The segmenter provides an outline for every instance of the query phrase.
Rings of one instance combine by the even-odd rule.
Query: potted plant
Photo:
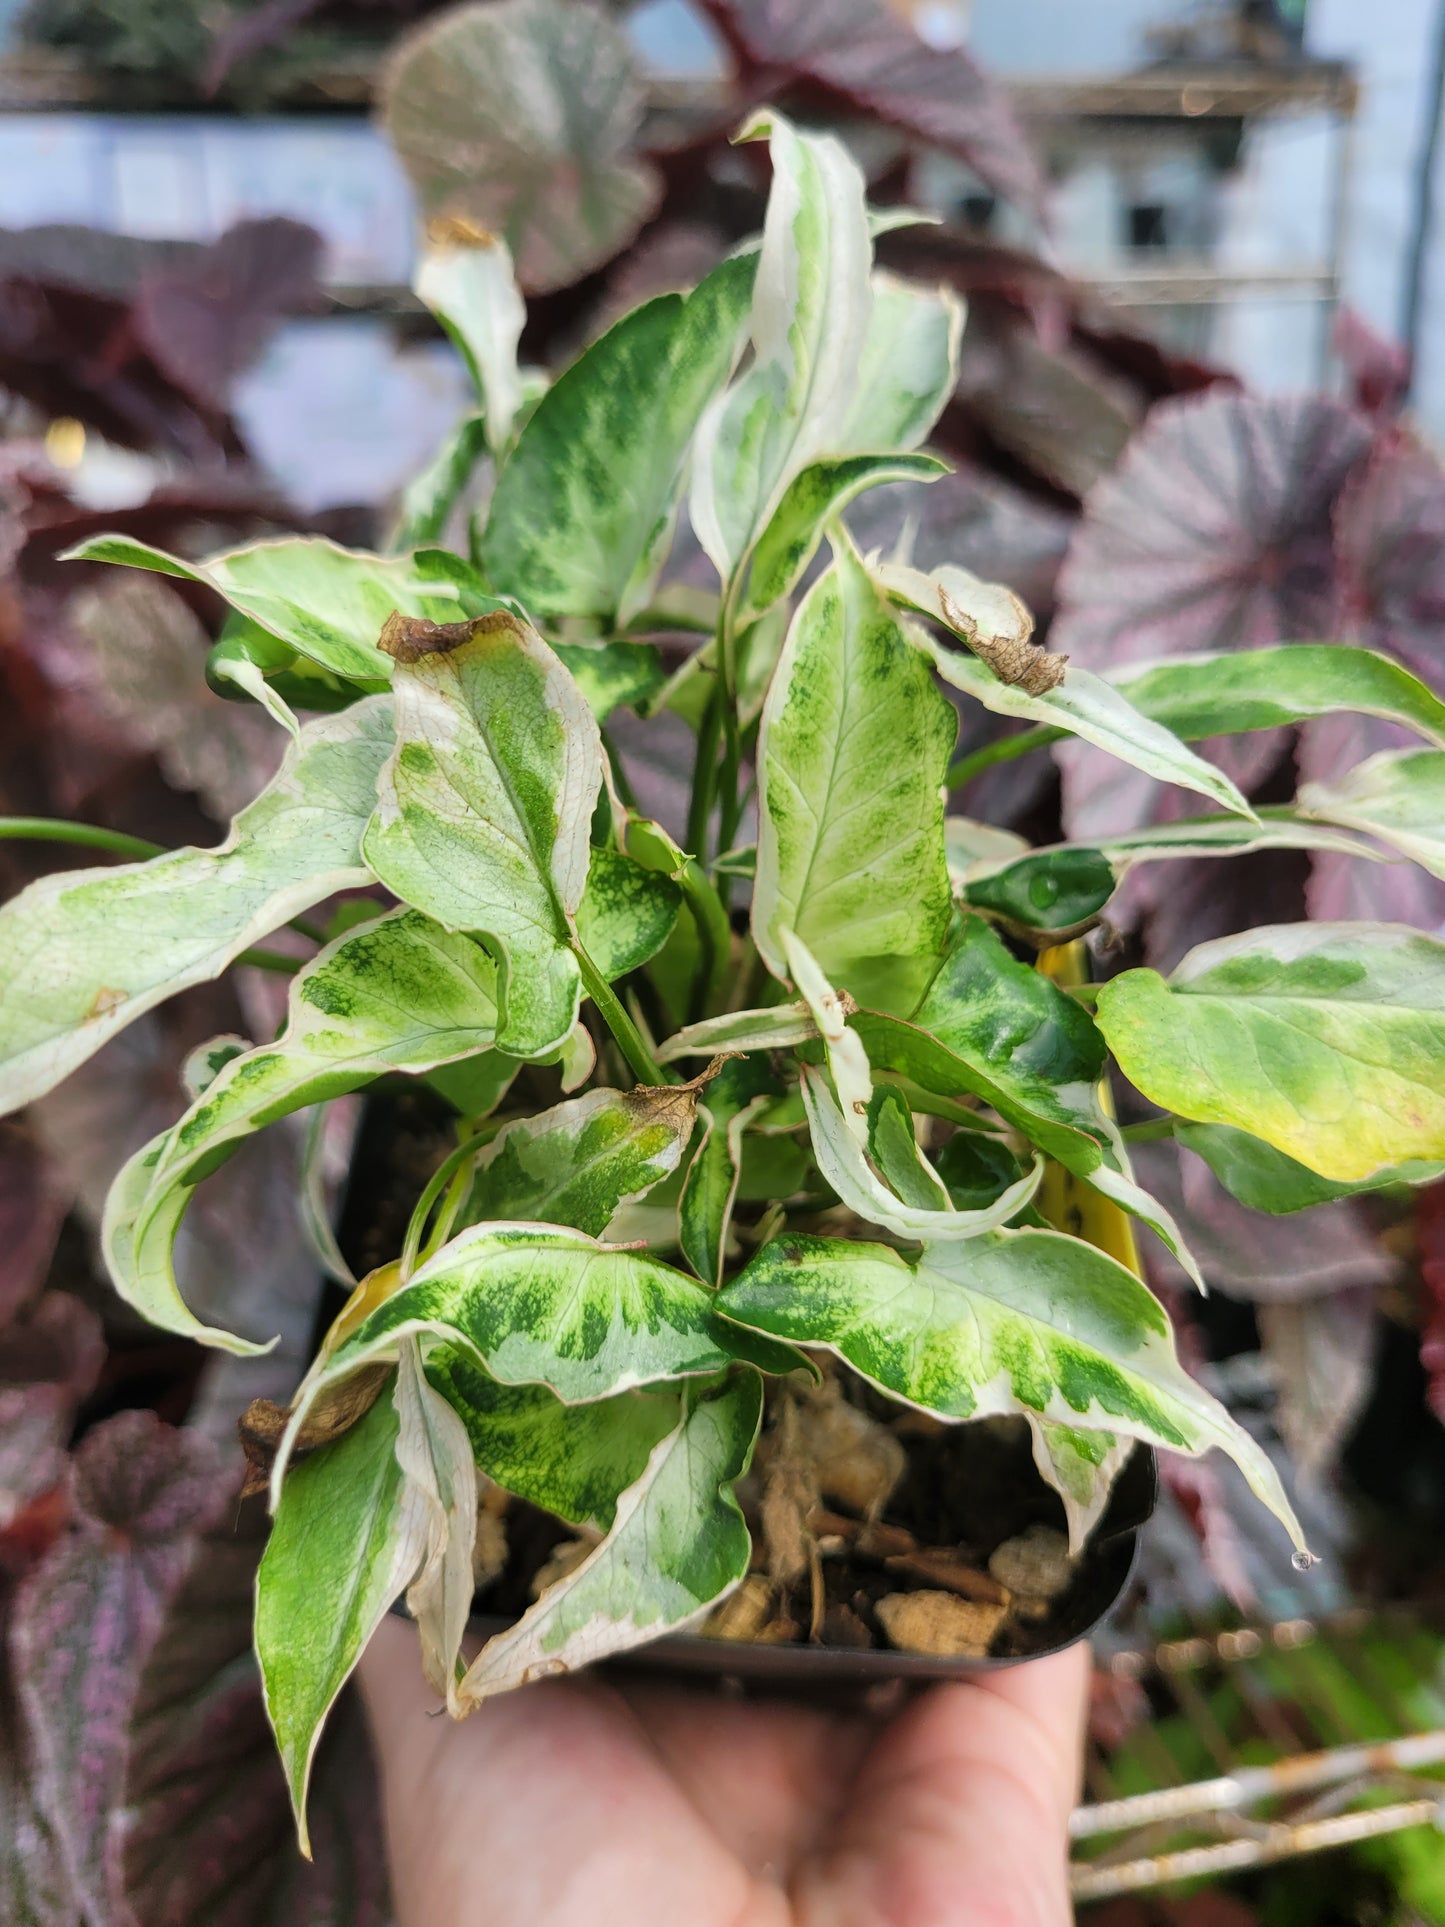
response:
[[[471,362],[481,406],[410,492],[396,554],[358,554],[312,538],[255,543],[193,564],[114,536],[75,552],[208,583],[236,611],[210,673],[261,703],[293,739],[282,768],[216,848],[42,879],[0,911],[0,1100],[14,1108],[50,1087],[158,999],[218,973],[310,906],[357,889],[291,983],[288,1019],[273,1042],[220,1039],[190,1060],[190,1107],[115,1177],[103,1237],[117,1291],[160,1328],[244,1355],[264,1338],[200,1324],[177,1289],[172,1248],[192,1190],[255,1130],[368,1084],[423,1083],[453,1107],[456,1143],[424,1188],[392,1259],[361,1279],[284,1414],[253,1414],[249,1449],[267,1468],[275,1521],[257,1590],[257,1649],[299,1816],[319,1728],[378,1619],[405,1590],[429,1679],[457,1715],[498,1691],[701,1624],[738,1641],[862,1636],[931,1656],[996,1649],[1012,1614],[1049,1629],[1075,1573],[1046,1512],[1084,1549],[1133,1445],[1229,1453],[1308,1558],[1270,1458],[1178,1364],[1166,1312],[1141,1281],[1132,1219],[1192,1263],[1170,1216],[1136,1183],[1108,1093],[1108,1055],[1174,1130],[1269,1203],[1422,1179],[1445,1161],[1445,946],[1408,929],[1347,924],[1263,928],[1197,949],[1167,980],[1145,969],[1090,983],[1080,942],[1132,864],[1278,845],[1439,859],[1445,705],[1396,663],[1350,647],[1269,649],[1091,676],[1038,648],[1017,598],[958,569],[858,553],[840,517],[864,488],[942,472],[919,448],[949,393],[962,316],[952,297],[875,273],[862,178],[839,144],[767,115],[739,136],[772,145],[766,230],[686,295],[661,295],[617,322],[545,391],[516,365],[523,314],[504,245],[456,220],[434,225],[420,286]],[[1072,735],[1206,801],[1194,818],[1083,848],[1040,849],[943,811],[960,699],[1019,720],[1039,746]],[[1340,709],[1390,717],[1426,741],[1261,811],[1187,741]],[[697,754],[682,838],[637,810],[607,721],[618,704],[690,721]],[[1042,1482],[969,1563],[947,1518],[926,1544],[889,1514],[895,1492],[940,1508],[967,1440],[970,1485],[996,1512],[1020,1434]],[[476,1584],[516,1558],[498,1540],[523,1506],[576,1532],[541,1545],[538,1599],[463,1661]],[[682,494],[719,588],[660,587]],[[435,545],[474,472],[491,478],[465,557]],[[882,1572],[842,1613],[823,1566],[841,1556]],[[670,670],[658,639],[694,639]]]

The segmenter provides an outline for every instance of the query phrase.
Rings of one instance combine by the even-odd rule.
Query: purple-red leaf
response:
[[[1356,404],[1368,414],[1383,419],[1395,414],[1408,393],[1412,369],[1410,353],[1400,341],[1380,333],[1354,308],[1342,305],[1336,312],[1331,331],[1331,348],[1344,367]]]
[[[0,1124],[0,1332],[33,1296],[44,1280],[63,1215],[63,1204],[47,1180],[40,1152],[18,1121],[7,1120]]]
[[[1098,672],[1175,653],[1267,646],[1284,641],[1333,639],[1337,608],[1330,518],[1343,484],[1370,444],[1368,427],[1352,410],[1324,396],[1264,398],[1215,388],[1200,395],[1160,403],[1131,441],[1115,471],[1092,489],[1063,570],[1051,645]]]
[[[1345,614],[1353,639],[1397,656],[1434,687],[1440,679],[1445,623],[1445,474],[1436,458],[1400,430],[1379,437],[1370,460],[1342,492],[1336,512],[1336,546]]]
[[[121,1860],[125,1899],[143,1927],[339,1927],[382,1927],[388,1916],[386,1873],[370,1753],[357,1704],[349,1695],[338,1704],[318,1756],[310,1803],[313,1862],[303,1861],[296,1847],[290,1807],[251,1649],[252,1586],[266,1525],[261,1507],[252,1504],[206,1539],[168,1613],[141,1680],[131,1727],[131,1750],[124,1790]]]
[[[733,48],[755,66],[789,71],[928,144],[961,156],[996,193],[1035,212],[1042,206],[1043,184],[1038,164],[1005,92],[985,76],[964,49],[929,47],[884,0],[732,0],[703,0],[704,7]]]
[[[315,303],[323,240],[314,228],[281,216],[238,222],[203,252],[183,263],[153,271],[144,278],[132,309],[132,327],[156,363],[203,408],[221,410],[227,405],[232,381],[258,357],[281,318]]]
[[[227,1509],[234,1488],[209,1442],[165,1426],[150,1412],[124,1411],[95,1428],[82,1442],[72,1463],[73,1511],[70,1529],[16,1592],[10,1642],[21,1705],[34,1748],[36,1798],[57,1839],[85,1919],[96,1927],[112,1927],[117,1918],[117,1868],[111,1842],[111,1814],[119,1794],[127,1747],[127,1723],[141,1668],[160,1628],[165,1608],[192,1556],[196,1535]]]

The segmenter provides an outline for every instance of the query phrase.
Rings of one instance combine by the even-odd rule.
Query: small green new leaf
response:
[[[641,705],[658,692],[666,679],[659,651],[654,643],[615,639],[601,643],[553,643],[554,652],[568,669],[599,724],[605,723],[615,707]]]
[[[631,1092],[597,1088],[544,1112],[509,1123],[481,1154],[466,1220],[534,1221],[570,1227],[600,1237],[621,1204],[637,1199],[678,1168],[696,1116],[696,1093],[682,1086],[640,1086]]]
[[[402,1343],[394,1396],[400,1429],[394,1452],[405,1477],[403,1511],[421,1515],[421,1562],[407,1590],[407,1607],[418,1627],[424,1674],[432,1688],[446,1700],[449,1712],[460,1713],[456,1692],[461,1647],[475,1588],[473,1564],[477,1517],[477,1481],[471,1443],[466,1427],[443,1396],[433,1389],[423,1371],[417,1339]]]
[[[305,1106],[328,1101],[393,1070],[422,1073],[490,1048],[496,1025],[495,966],[472,940],[447,932],[416,911],[402,910],[355,930],[322,951],[290,985],[287,1023],[277,1042],[231,1056],[178,1123],[134,1154],[115,1179],[107,1203],[101,1240],[115,1288],[156,1327],[247,1353],[261,1347],[199,1324],[181,1300],[173,1270],[174,1239],[197,1182],[215,1169],[254,1132]]]
[[[468,565],[438,549],[391,557],[344,549],[320,537],[292,537],[256,542],[191,563],[123,535],[101,535],[78,546],[61,559],[112,562],[208,585],[243,615],[327,670],[372,690],[382,690],[391,677],[391,662],[377,647],[377,637],[392,612],[435,622],[454,622],[493,606]]]
[[[1057,1491],[1065,1507],[1071,1554],[1078,1558],[1107,1506],[1115,1478],[1134,1449],[1133,1440],[1105,1431],[1089,1431],[1045,1420],[1030,1412],[1028,1416],[1035,1464],[1041,1476]]]
[[[951,903],[944,844],[942,782],[957,730],[957,718],[846,542],[796,613],[763,711],[759,748],[759,843],[752,911],[753,938],[774,976],[788,976],[782,933],[791,930],[807,946],[827,978],[870,1006],[903,1012],[912,1005],[932,974],[946,939]]]
[[[1151,970],[1128,970],[1099,993],[1098,1022],[1126,1077],[1160,1106],[1195,1121],[1234,1125],[1333,1181],[1367,1180],[1404,1161],[1445,1159],[1445,945],[1404,926],[1339,923],[1265,927],[1197,947],[1166,980]]]
[[[782,1089],[762,1056],[735,1058],[710,1082],[697,1114],[701,1137],[690,1164],[679,1201],[679,1241],[685,1258],[705,1284],[717,1285],[723,1274],[729,1229],[740,1177],[743,1131]]]
[[[1121,1433],[1191,1455],[1219,1445],[1235,1460],[1255,1491],[1302,1546],[1300,1530],[1268,1455],[1178,1363],[1166,1314],[1137,1276],[1092,1246],[1057,1232],[1027,1229],[962,1242],[927,1246],[914,1264],[889,1247],[798,1235],[774,1238],[718,1296],[727,1314],[758,1331],[832,1349],[882,1390],[947,1420],[1020,1412],[1079,1430]]]
[[[1107,678],[1139,711],[1186,740],[1286,726],[1342,710],[1364,713],[1406,726],[1439,747],[1445,747],[1445,703],[1398,662],[1375,652],[1342,645],[1292,643],[1282,647],[1178,657],[1152,664],[1134,665],[1116,670]]]
[[[390,701],[377,697],[305,726],[272,781],[234,820],[225,842],[213,849],[180,849],[144,863],[56,873],[29,886],[0,910],[0,1113],[14,1109],[50,1089],[142,1013],[184,988],[217,976],[248,946],[331,893],[372,881],[358,846],[374,804],[378,774],[391,746]]]
[[[1445,751],[1439,750],[1383,751],[1356,767],[1335,784],[1308,783],[1299,791],[1298,807],[1304,815],[1373,835],[1440,878],[1445,878]]]
[[[1371,1178],[1356,1182],[1336,1182],[1323,1177],[1254,1136],[1232,1126],[1181,1121],[1173,1129],[1176,1141],[1203,1158],[1225,1189],[1247,1207],[1282,1216],[1339,1198],[1357,1195],[1396,1184],[1431,1183],[1445,1173],[1445,1163],[1416,1161],[1386,1167]]]
[[[664,294],[627,315],[581,355],[539,402],[498,479],[483,540],[483,558],[489,578],[540,618],[590,617],[622,627],[647,604],[670,545],[685,462],[700,417],[731,372],[738,355],[758,257],[752,253],[723,262],[691,295]]]
[[[531,1680],[568,1672],[693,1623],[742,1581],[748,1568],[752,1539],[732,1488],[749,1466],[761,1417],[762,1387],[757,1375],[748,1371],[718,1389],[685,1392],[682,1420],[654,1449],[640,1478],[617,1500],[615,1524],[605,1539],[577,1569],[550,1587],[516,1625],[489,1641],[462,1681],[458,1695],[465,1708]]]
[[[1143,714],[1111,684],[1081,667],[1070,666],[1054,684],[1031,694],[1025,680],[1006,680],[984,657],[1006,664],[1012,652],[1019,656],[1021,678],[1028,678],[1039,652],[1030,657],[1031,618],[1023,628],[1016,613],[1022,607],[1009,592],[952,567],[925,572],[871,558],[867,565],[882,592],[899,605],[918,611],[966,640],[972,654],[945,647],[915,624],[908,633],[946,682],[993,712],[1061,729],[1162,780],[1203,794],[1225,808],[1249,818],[1251,808],[1234,783],[1218,769],[1188,749],[1178,737]]]
[[[682,903],[682,891],[669,876],[647,868],[619,851],[595,848],[591,854],[587,881],[576,915],[577,937],[604,977],[610,982],[640,967],[660,951],[674,930]]]
[[[477,1466],[504,1489],[574,1525],[605,1532],[612,1527],[618,1495],[642,1476],[653,1448],[679,1424],[679,1388],[627,1392],[589,1404],[566,1405],[543,1387],[499,1385],[459,1349],[437,1345],[426,1359],[427,1376],[466,1424]]]
[[[809,464],[794,477],[754,546],[742,608],[744,620],[758,616],[792,592],[815,554],[825,530],[857,496],[874,487],[889,483],[929,483],[949,472],[946,464],[928,455],[900,453],[863,453],[827,457]]]
[[[860,1217],[905,1239],[969,1240],[999,1229],[1029,1204],[1043,1177],[1042,1159],[990,1204],[975,1211],[955,1211],[940,1185],[941,1206],[923,1207],[894,1195],[872,1169],[850,1130],[822,1072],[805,1064],[800,1072],[811,1136],[819,1170],[847,1208]]]
[[[391,545],[400,552],[442,541],[452,515],[487,449],[487,417],[479,413],[466,416],[447,436],[430,462],[409,481],[401,495],[399,520]]]
[[[911,450],[923,444],[954,390],[965,305],[949,288],[928,289],[876,269],[871,277],[871,311],[858,372],[856,397],[836,443],[836,451]]]
[[[398,620],[385,635],[395,656],[396,748],[378,784],[378,808],[362,839],[366,860],[388,888],[450,929],[475,932],[495,947],[502,970],[498,1048],[519,1056],[542,1056],[565,1040],[577,1016],[581,976],[572,947],[573,921],[587,880],[590,818],[601,781],[603,755],[597,724],[567,672],[533,628],[501,610],[443,631]]]
[[[691,518],[703,547],[725,583],[771,517],[792,477],[816,457],[844,447],[838,438],[858,399],[858,379],[871,313],[871,250],[861,173],[836,138],[798,133],[779,113],[755,115],[735,138],[769,140],[774,174],[753,290],[749,327],[754,357],[742,376],[707,409],[698,432],[691,497]]]
[[[487,442],[496,455],[504,452],[524,396],[516,353],[526,318],[524,304],[516,284],[510,250],[500,237],[463,220],[445,217],[428,223],[425,250],[414,284],[416,295],[436,315],[464,358],[483,408]]]
[[[465,1350],[503,1384],[541,1384],[569,1403],[589,1402],[657,1381],[716,1372],[738,1359],[786,1373],[801,1362],[784,1347],[759,1348],[718,1314],[711,1291],[642,1250],[605,1246],[580,1232],[536,1223],[485,1223],[465,1231],[436,1253],[405,1286],[383,1302],[336,1352],[310,1392],[364,1363],[394,1354],[402,1338],[426,1333]],[[293,1435],[305,1413],[300,1403],[290,1422]]]
[[[277,1739],[304,1853],[310,1854],[305,1807],[311,1765],[325,1719],[383,1615],[413,1575],[424,1550],[423,1517],[418,1509],[403,1507],[404,1475],[396,1454],[400,1428],[396,1404],[384,1395],[339,1439],[296,1463],[285,1480],[271,1533],[257,1576],[255,1636],[268,1714]]]

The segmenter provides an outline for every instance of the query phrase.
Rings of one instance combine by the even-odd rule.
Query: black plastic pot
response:
[[[1140,1530],[1153,1512],[1158,1490],[1156,1454],[1138,1445],[1117,1478],[1106,1513],[1095,1530],[1073,1586],[1052,1616],[1049,1641],[1028,1652],[1002,1657],[942,1658],[884,1649],[860,1650],[793,1643],[771,1644],[717,1639],[690,1634],[668,1636],[602,1663],[610,1673],[678,1675],[733,1683],[762,1692],[831,1696],[839,1692],[880,1686],[896,1680],[919,1683],[975,1675],[1017,1665],[1064,1649],[1091,1634],[1123,1597],[1136,1563]],[[516,1622],[509,1618],[477,1613],[470,1622],[471,1637],[481,1642]]]

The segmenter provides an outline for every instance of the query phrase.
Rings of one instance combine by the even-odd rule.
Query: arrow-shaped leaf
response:
[[[495,945],[502,968],[498,1047],[519,1056],[541,1056],[564,1040],[577,1016],[581,974],[570,941],[588,870],[590,819],[601,779],[602,753],[598,726],[567,672],[533,629],[503,610],[444,629],[397,619],[384,638],[395,659],[396,750],[380,777],[378,809],[362,841],[367,860],[387,887],[450,929],[476,932]]]
[[[1383,751],[1355,767],[1337,782],[1304,784],[1298,798],[1299,809],[1307,816],[1371,834],[1439,877],[1445,879],[1445,751],[1439,750]]]
[[[31,885],[0,910],[0,1112],[13,1109],[51,1088],[137,1017],[183,988],[217,976],[250,944],[331,893],[371,882],[359,848],[364,823],[374,807],[377,775],[391,745],[390,702],[379,697],[305,726],[270,784],[234,821],[227,839],[215,849],[182,849],[140,864],[55,873]]]

